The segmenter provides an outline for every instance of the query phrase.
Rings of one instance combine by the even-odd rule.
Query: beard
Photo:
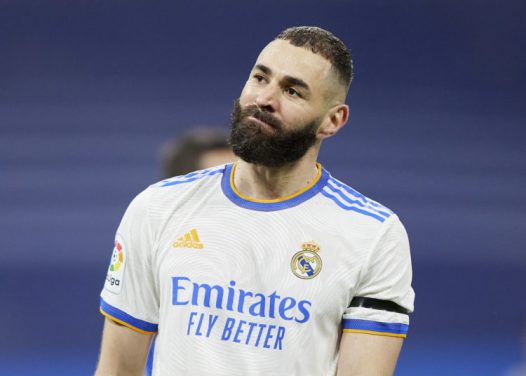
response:
[[[267,111],[261,110],[257,105],[249,105],[242,109],[238,98],[234,103],[234,107],[231,116],[231,128],[229,138],[229,142],[233,149],[234,154],[246,162],[267,167],[280,167],[300,159],[316,141],[316,132],[320,124],[319,120],[312,121],[295,130],[285,130],[282,122]],[[269,125],[269,127],[263,126],[247,118],[251,116]]]

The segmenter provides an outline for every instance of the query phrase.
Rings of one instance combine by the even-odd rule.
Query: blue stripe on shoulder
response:
[[[373,218],[383,223],[385,220],[385,218],[381,216],[367,211],[351,205],[341,201],[339,198],[332,193],[328,192],[325,188],[320,193],[329,198],[340,207],[345,210],[349,211],[353,211]]]
[[[390,218],[391,214],[385,211],[383,211],[373,206],[369,203],[364,203],[363,200],[354,200],[350,197],[344,193],[343,187],[337,187],[330,181],[327,187],[329,193],[336,195],[339,199],[344,201],[352,205],[356,205],[360,207],[365,210],[368,210],[380,215],[385,218]]]
[[[332,177],[329,182],[330,183],[344,190],[351,195],[359,199],[363,203],[385,211],[389,213],[389,215],[393,214],[391,210],[380,204],[368,198],[359,192],[350,187],[342,182]]]
[[[373,212],[385,218],[389,218],[392,214],[390,210],[380,205],[374,206],[371,205],[371,201],[364,196],[364,200],[367,200],[365,204],[363,200],[353,199],[344,193],[344,188],[335,186],[333,182],[328,182],[331,183],[327,185],[327,189],[328,193],[334,194],[336,196],[342,201],[349,204],[356,205],[365,210]],[[385,210],[379,210],[383,208]]]
[[[211,169],[207,169],[190,173],[186,175],[179,176],[162,181],[156,185],[159,187],[166,187],[171,186],[188,183],[198,180],[208,176],[212,176],[224,172],[225,166],[216,167]]]

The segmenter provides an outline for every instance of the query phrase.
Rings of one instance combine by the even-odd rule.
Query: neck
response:
[[[318,170],[316,164],[317,152],[313,148],[306,153],[306,155],[296,162],[290,163],[280,167],[267,167],[251,164],[241,160],[237,162],[234,174],[234,184],[238,192],[242,195],[258,200],[270,200],[282,198],[291,195],[303,189],[315,180],[318,175]]]

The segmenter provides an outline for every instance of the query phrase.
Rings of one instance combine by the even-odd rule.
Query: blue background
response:
[[[351,111],[349,125],[336,137],[326,142],[319,159],[335,176],[399,213],[411,237],[416,301],[409,335],[399,362],[397,375],[499,375],[521,358],[519,336],[526,323],[525,159],[526,3],[519,1],[345,1],[341,0],[195,1],[0,1],[0,375],[89,375],[95,368],[103,319],[98,312],[98,299],[113,246],[114,232],[128,203],[140,191],[160,178],[158,147],[164,141],[198,125],[228,126],[230,110],[261,48],[280,31],[290,25],[317,25],[333,31],[352,49],[356,75],[348,99]]]

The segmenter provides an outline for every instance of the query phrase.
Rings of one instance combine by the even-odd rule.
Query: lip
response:
[[[258,119],[253,116],[249,116],[248,118],[252,121],[260,125],[260,126],[267,127],[273,129],[275,128],[271,125],[267,123],[262,121],[263,120]]]

